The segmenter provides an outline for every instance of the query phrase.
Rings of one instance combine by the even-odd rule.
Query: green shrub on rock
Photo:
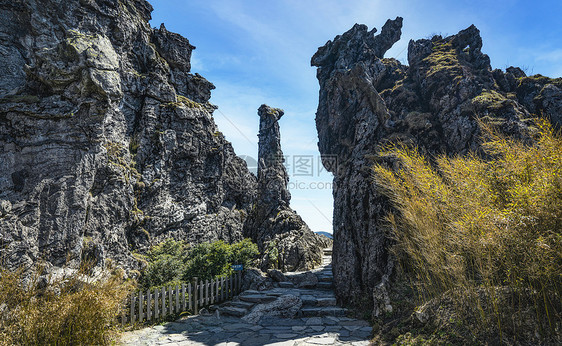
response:
[[[251,265],[259,253],[257,246],[248,239],[232,244],[228,244],[221,240],[210,243],[202,243],[191,247],[184,242],[170,239],[151,248],[147,255],[148,263],[140,279],[140,284],[144,289],[177,283],[181,281],[188,282],[194,277],[202,279],[210,279],[219,276],[232,274],[231,265],[236,264],[241,264],[245,267]]]

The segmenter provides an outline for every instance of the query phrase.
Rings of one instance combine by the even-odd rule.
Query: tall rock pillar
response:
[[[284,161],[280,143],[280,133],[278,121],[284,114],[283,110],[263,105],[257,110],[260,118],[258,164],[258,184],[256,201],[246,226],[245,234],[257,242],[260,249],[264,254],[262,261],[262,269],[277,268],[286,271],[308,270],[321,263],[322,250],[327,244],[321,237],[313,233],[297,213],[290,208],[289,203],[291,197],[287,187],[289,178],[283,163]]]

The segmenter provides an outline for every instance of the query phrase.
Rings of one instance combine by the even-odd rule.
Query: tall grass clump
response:
[[[0,345],[106,345],[111,343],[117,335],[117,317],[125,299],[132,288],[132,284],[123,280],[119,273],[105,276],[94,281],[91,277],[86,280],[85,269],[74,273],[56,278],[43,275],[43,269],[37,269],[30,275],[22,270],[12,271],[0,268]]]
[[[416,149],[403,145],[393,145],[386,148],[381,155],[396,161],[393,170],[382,164],[374,165],[374,180],[395,207],[395,212],[388,215],[388,225],[395,243],[393,250],[406,274],[414,284],[422,303],[446,294],[455,298],[457,308],[464,307],[461,316],[469,310],[481,325],[492,322],[502,331],[506,319],[515,324],[525,306],[530,306],[541,331],[546,333],[560,327],[562,307],[562,139],[546,120],[537,120],[538,129],[534,143],[530,144],[507,138],[488,129],[484,159],[474,154],[458,157],[439,156],[430,160]]]

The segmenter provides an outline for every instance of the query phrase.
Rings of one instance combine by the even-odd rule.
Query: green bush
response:
[[[172,284],[182,281],[186,282],[195,277],[202,279],[210,279],[219,276],[232,274],[231,264],[241,264],[245,266],[251,265],[259,253],[257,246],[248,239],[233,244],[229,244],[222,241],[216,241],[212,243],[202,243],[191,247],[183,242],[170,239],[153,247],[147,255],[148,265],[140,279],[141,285],[144,289]]]
[[[518,315],[517,306],[521,306],[523,299],[534,300],[535,314],[547,329],[553,328],[562,318],[561,302],[562,282],[562,140],[546,121],[537,121],[538,130],[535,144],[530,145],[509,139],[489,131],[490,139],[483,145],[490,159],[486,161],[474,154],[463,157],[436,157],[434,167],[418,150],[399,145],[390,147],[382,154],[399,160],[399,169],[389,169],[382,165],[376,165],[374,169],[377,186],[389,197],[398,212],[388,216],[389,226],[395,242],[394,253],[415,285],[423,303],[446,292],[455,294],[460,306],[472,306],[475,315],[482,314],[484,305],[496,311],[503,310],[505,315],[479,319],[483,324]],[[494,293],[498,287],[504,287],[519,297],[507,317],[504,307],[498,307]],[[470,293],[484,289],[490,299],[484,304],[467,302]]]
[[[140,279],[140,285],[145,288],[158,287],[175,282],[180,280],[183,269],[183,262],[176,257],[165,254],[158,257],[148,265]]]

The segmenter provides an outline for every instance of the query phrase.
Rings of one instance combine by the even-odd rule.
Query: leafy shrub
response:
[[[105,345],[110,344],[116,335],[116,322],[123,302],[133,286],[116,274],[93,283],[83,282],[83,271],[51,281],[45,288],[45,281],[38,280],[42,271],[38,269],[31,279],[26,281],[22,270],[13,272],[0,268],[0,345],[75,345],[90,344]]]
[[[140,285],[145,288],[158,287],[176,282],[180,280],[184,266],[182,261],[178,258],[167,254],[160,255],[154,261],[150,262],[140,279]]]
[[[494,293],[497,287],[509,287],[514,294],[534,300],[535,313],[548,329],[561,322],[562,254],[562,140],[547,122],[542,120],[537,122],[538,131],[534,145],[525,144],[488,131],[490,138],[483,146],[491,159],[485,160],[475,155],[451,158],[444,156],[435,157],[435,169],[418,150],[399,145],[389,147],[383,154],[398,160],[399,169],[391,170],[380,164],[374,167],[375,179],[382,192],[389,197],[398,212],[388,216],[390,230],[396,244],[393,250],[405,270],[412,278],[423,302],[447,292],[457,292],[458,305],[473,306],[475,315],[483,313],[482,305],[492,306],[494,311],[504,311],[504,316],[494,316],[496,322],[505,317],[505,309],[499,309]],[[486,304],[466,304],[470,293],[484,288],[488,292]],[[516,306],[521,303],[521,298],[510,311],[516,319]],[[481,318],[482,323],[490,323],[486,318]]]
[[[231,245],[232,251],[231,263],[236,264],[241,264],[245,267],[253,265],[254,261],[259,254],[258,246],[249,239],[247,238],[239,242],[235,243]]]
[[[203,279],[210,279],[217,276],[228,275],[232,273],[231,265],[236,264],[251,265],[259,253],[257,246],[248,239],[232,244],[228,244],[223,241],[218,241],[211,243],[202,243],[191,247],[183,242],[169,239],[164,242],[152,248],[146,256],[149,263],[140,279],[141,287],[146,288],[155,287],[172,284],[182,281],[190,281],[194,276]]]

